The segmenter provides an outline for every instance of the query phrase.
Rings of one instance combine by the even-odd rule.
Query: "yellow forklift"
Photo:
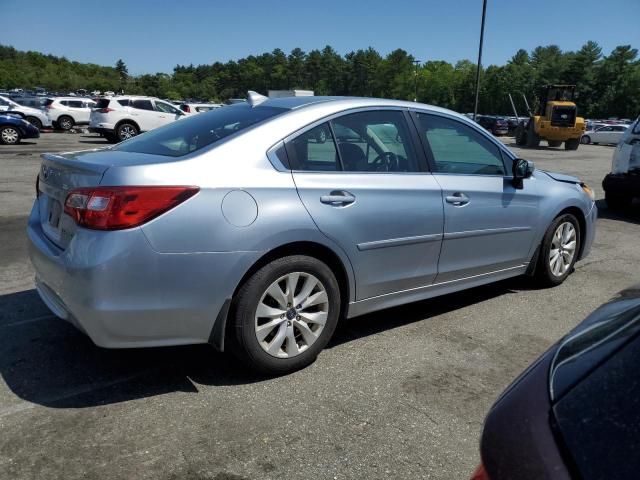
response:
[[[575,85],[547,85],[541,88],[538,107],[533,115],[530,109],[526,97],[523,96],[529,115],[528,121],[519,122],[515,135],[517,145],[532,148],[538,147],[541,140],[547,140],[549,147],[559,147],[564,142],[566,150],[577,150],[580,144],[580,140],[585,130],[585,119],[577,116],[577,107],[574,102],[575,94]]]

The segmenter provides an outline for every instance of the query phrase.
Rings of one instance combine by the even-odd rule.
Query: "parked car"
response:
[[[624,132],[614,151],[613,155],[611,172],[605,176],[602,185],[605,192],[605,200],[609,208],[614,209],[622,209],[628,207],[632,202],[634,198],[640,198],[640,115]]]
[[[19,116],[14,114],[0,114],[0,143],[7,145],[14,145],[20,143],[21,140],[25,138],[38,138],[40,134],[38,129],[31,123]]]
[[[476,480],[538,480],[601,479],[636,480],[640,469],[640,436],[637,429],[640,424],[640,384],[636,368],[640,363],[640,285],[621,293],[613,300],[598,309],[538,359],[505,390],[490,411],[486,419],[481,440],[482,464],[472,478]]]
[[[47,97],[41,96],[25,96],[23,97],[18,97],[12,98],[13,101],[23,106],[30,107],[39,110],[44,114],[46,119],[45,107],[44,108]]]
[[[133,96],[121,96],[109,98],[100,99],[91,115],[90,126],[91,131],[102,134],[110,141],[115,142],[126,140],[143,132],[149,131],[183,118],[187,114],[169,103],[153,97]]]
[[[588,131],[583,134],[581,138],[581,143],[586,144],[591,144],[589,143],[597,144],[601,143],[606,144],[617,144],[628,129],[628,125],[606,125],[608,126],[603,126],[593,131]]]
[[[45,127],[51,127],[51,122],[45,113],[38,109],[22,105],[4,96],[0,96],[0,112],[16,112],[23,118],[33,125],[39,130]]]
[[[95,107],[95,103],[92,99],[75,97],[58,97],[47,99],[45,103],[45,109],[50,120],[55,128],[59,128],[63,130],[68,130],[72,128],[76,125],[85,125],[89,123],[91,109]]]
[[[497,117],[489,116],[481,115],[483,116],[477,116],[476,119],[477,123],[487,130],[491,132],[494,136],[505,135],[508,133],[508,125],[507,121]]]
[[[543,285],[560,285],[573,270],[574,263],[588,254],[594,237],[597,212],[592,191],[575,177],[533,169],[533,163],[519,158],[477,124],[454,112],[418,103],[366,98],[298,97],[271,99],[251,93],[249,101],[188,117],[103,150],[43,155],[37,197],[27,226],[39,295],[54,313],[78,326],[98,345],[111,348],[210,343],[220,350],[229,349],[253,368],[272,373],[289,372],[312,362],[329,340],[339,320],[520,275],[533,275]]]
[[[222,104],[202,103],[183,103],[178,106],[182,111],[188,114],[200,113],[212,110],[216,108],[219,108],[223,106]]]

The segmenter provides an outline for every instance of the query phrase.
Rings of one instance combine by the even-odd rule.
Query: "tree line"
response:
[[[52,91],[62,91],[78,89],[123,91],[130,94],[142,94],[173,99],[195,98],[218,101],[245,96],[248,89],[267,94],[267,90],[312,89],[318,95],[340,95],[378,97],[411,100],[417,95],[417,101],[452,109],[463,113],[473,111],[476,64],[465,59],[454,64],[439,60],[432,60],[416,65],[414,56],[402,49],[397,49],[384,56],[372,48],[356,50],[341,56],[330,46],[305,52],[297,47],[288,54],[279,49],[259,55],[251,55],[236,61],[216,62],[206,65],[177,65],[171,74],[161,73],[130,76],[122,59],[113,67],[71,61],[65,58],[30,51],[25,52],[0,44],[0,88],[30,88],[42,86]],[[481,70],[480,113],[511,114],[512,110],[507,94],[512,93],[520,115],[525,113],[523,93],[531,103],[542,85],[553,83],[575,84],[579,93],[577,101],[580,114],[591,118],[608,117],[631,118],[640,114],[640,63],[637,50],[629,45],[616,46],[607,56],[596,42],[589,41],[576,51],[563,51],[556,45],[540,46],[529,52],[521,48],[503,66],[491,65]]]

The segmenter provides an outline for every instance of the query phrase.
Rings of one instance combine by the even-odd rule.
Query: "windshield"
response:
[[[239,104],[218,109],[172,123],[166,126],[133,138],[114,147],[114,150],[139,153],[144,153],[175,157],[179,157],[198,150],[268,119],[274,117],[287,111],[287,109],[270,107],[252,107],[247,104]]]

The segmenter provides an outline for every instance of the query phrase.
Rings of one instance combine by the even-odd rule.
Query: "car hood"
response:
[[[568,183],[573,183],[577,184],[581,183],[580,179],[577,178],[572,176],[560,173],[547,171],[545,170],[540,170],[553,179],[557,181]]]

